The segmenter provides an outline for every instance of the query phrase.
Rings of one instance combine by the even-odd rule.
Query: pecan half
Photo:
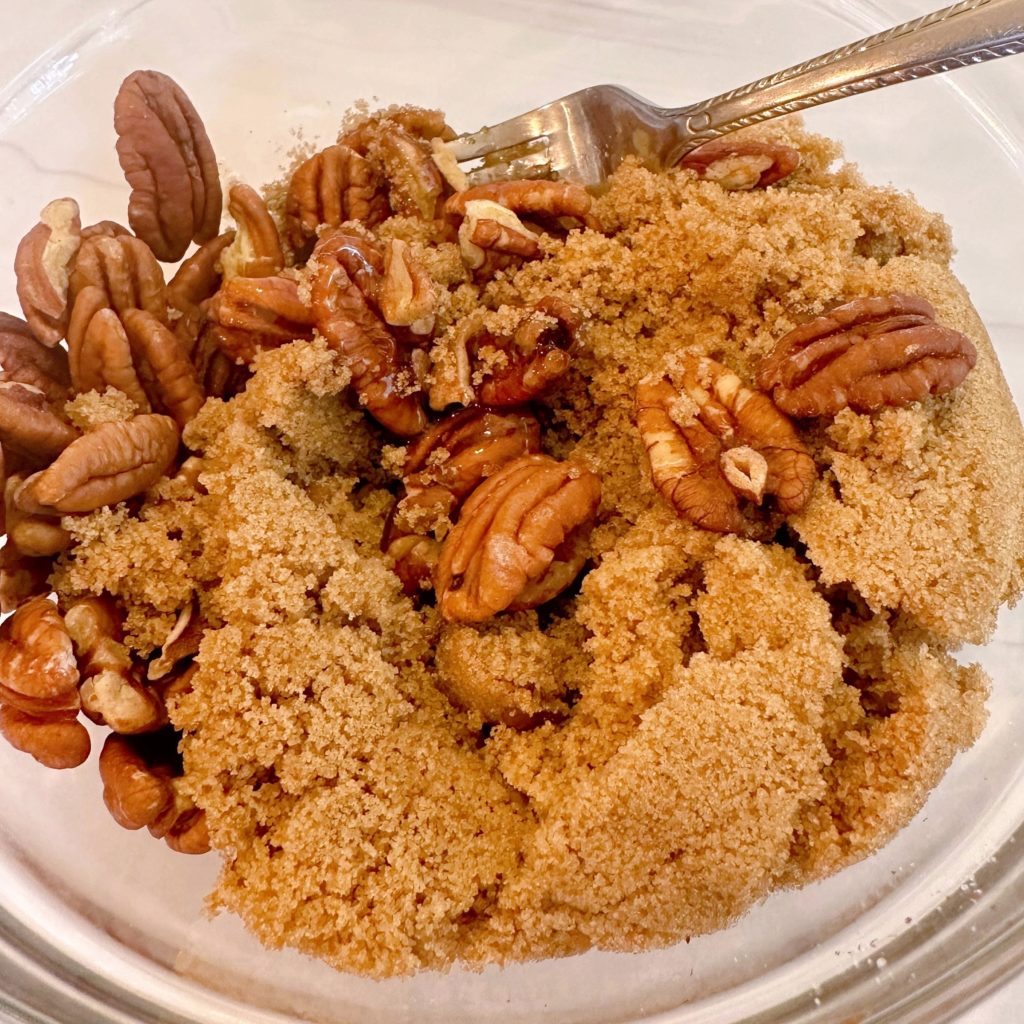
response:
[[[409,327],[411,334],[425,336],[431,334],[434,328],[436,310],[439,298],[438,291],[426,270],[416,261],[408,244],[400,239],[392,239],[385,251],[383,273],[377,293],[378,306],[385,322],[392,326]]]
[[[78,394],[90,391],[103,392],[107,386],[116,388],[129,397],[140,412],[150,412],[149,399],[138,376],[129,340],[123,322],[114,311],[108,308],[101,308],[95,312],[83,333],[74,332],[74,340],[69,343],[72,382]]]
[[[642,380],[636,390],[637,424],[647,450],[654,486],[678,513],[703,528],[719,532],[747,533],[749,527],[738,506],[741,497],[759,504],[766,493],[775,496],[778,509],[785,514],[799,512],[808,502],[816,476],[816,467],[790,420],[765,395],[744,386],[739,377],[719,362],[689,354],[680,361],[675,383],[659,375]]]
[[[749,190],[772,185],[793,173],[800,164],[801,156],[799,150],[776,142],[739,139],[727,136],[703,144],[684,156],[679,166],[696,172],[700,178],[716,182],[725,190]]]
[[[550,219],[571,218],[590,228],[599,229],[599,223],[591,211],[593,199],[583,186],[570,182],[543,180],[519,180],[492,183],[473,187],[449,197],[445,205],[445,214],[460,219],[466,216],[469,203],[478,200],[490,200],[519,214]]]
[[[4,447],[37,462],[45,462],[55,457],[79,436],[77,429],[58,415],[42,390],[29,385],[15,382],[0,382],[0,442]]]
[[[70,444],[48,468],[30,477],[25,485],[25,491],[36,505],[63,513],[88,512],[105,505],[115,504],[147,489],[170,468],[177,453],[179,441],[178,427],[170,417],[143,413],[129,420],[105,423]]]
[[[55,555],[68,548],[71,542],[70,534],[62,528],[59,519],[23,509],[18,502],[19,492],[24,484],[25,476],[19,472],[8,476],[4,486],[5,519],[8,539],[22,555],[32,558],[45,558]]]
[[[576,577],[565,579],[559,567],[567,552],[574,564],[578,553],[577,537],[592,525],[600,501],[601,487],[599,477],[582,466],[559,462],[544,455],[533,454],[520,457],[483,482],[465,502],[458,522],[444,541],[435,577],[440,615],[448,621],[480,622],[515,604],[525,608],[523,593],[554,570],[563,589]],[[557,595],[540,585],[545,601]]]
[[[213,336],[220,349],[232,359],[251,363],[259,351],[280,346],[297,339],[311,339],[313,326],[316,322],[313,312],[301,296],[297,282],[291,278],[273,276],[264,278],[250,278],[236,277],[226,282],[209,304],[208,314],[216,329]]]
[[[368,227],[374,227],[389,215],[388,203],[382,179],[366,158],[348,146],[339,144],[327,147],[303,163],[292,176],[285,204],[285,226],[289,243],[296,252],[301,252],[315,236],[319,226],[336,227],[349,220],[360,220]]]
[[[222,211],[222,196],[215,154],[201,119],[184,91],[168,76],[156,71],[135,71],[123,81],[114,103],[114,121],[119,161],[132,191],[129,203],[129,223],[138,237],[146,242],[159,259],[173,263],[183,256],[191,240],[202,243],[217,235]]]
[[[759,386],[771,392],[777,405],[797,418],[834,415],[847,406],[862,413],[909,404],[952,390],[962,382],[977,361],[976,348],[964,334],[935,322],[933,306],[923,297],[901,294],[856,299],[788,332],[779,342],[758,373]]]
[[[54,346],[64,337],[68,323],[68,270],[81,242],[81,227],[78,204],[72,199],[64,198],[50,202],[41,212],[40,221],[20,242],[15,255],[15,271],[17,279],[17,293],[26,319],[39,341],[48,346]]]
[[[482,277],[491,277],[498,269],[504,269],[518,260],[538,258],[542,253],[539,236],[524,225],[514,211],[493,200],[477,199],[465,203],[465,215],[458,232],[460,250],[466,266]]]
[[[122,617],[111,597],[87,596],[70,604],[64,615],[65,625],[74,645],[82,680],[80,691],[83,712],[95,723],[108,726],[117,734],[134,734],[151,731],[167,723],[165,709],[158,695],[143,684],[123,643]]]
[[[165,295],[170,306],[187,316],[196,314],[201,303],[213,296],[220,286],[222,277],[220,265],[226,251],[235,242],[236,232],[228,231],[203,244],[188,259],[184,260],[166,287]]]
[[[79,674],[71,641],[57,606],[45,597],[37,597],[23,605],[0,625],[0,701],[9,704],[30,715],[45,715],[50,712],[77,711],[79,707],[78,686]]]
[[[49,402],[56,403],[63,402],[69,397],[70,385],[70,376],[67,353],[62,347],[46,347],[36,339],[27,323],[6,313],[0,313],[0,381],[22,383],[43,392]]]
[[[407,354],[370,306],[357,281],[346,271],[345,262],[352,257],[351,236],[344,232],[327,232],[317,244],[312,261],[317,269],[313,280],[312,301],[318,331],[333,349],[340,353],[352,374],[352,383],[361,403],[374,418],[390,431],[402,437],[414,437],[426,427],[427,419],[421,400],[419,385],[412,371]]]
[[[59,770],[64,770],[77,767],[87,760],[91,747],[90,737],[86,729],[77,719],[77,713],[72,711],[52,714],[40,717],[28,714],[11,705],[0,705],[0,733],[13,748],[29,754],[44,767]]]
[[[131,236],[110,237],[99,235],[86,240],[80,247],[70,275],[70,293],[72,300],[72,319],[74,321],[81,292],[90,286],[99,289],[106,305],[121,313],[130,308],[143,309],[162,320],[166,319],[165,283],[163,273],[152,252],[146,244],[139,239]],[[69,342],[72,335],[69,326]]]
[[[285,260],[277,227],[262,196],[253,188],[244,184],[235,184],[229,192],[228,211],[237,224],[234,241],[224,253],[221,261],[224,277],[229,279],[236,276],[251,277],[269,277],[284,269]]]

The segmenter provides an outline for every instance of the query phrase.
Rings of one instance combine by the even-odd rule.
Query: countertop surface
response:
[[[47,49],[52,40],[53,25],[66,25],[82,16],[84,7],[100,11],[107,5],[96,0],[49,0],[37,0],[33,6],[37,17],[19,18],[10,26],[4,45],[0,49],[0,82],[6,82]],[[1024,1019],[1024,973],[957,1018],[956,1024],[1009,1024]],[[899,5],[900,13],[909,16],[925,13],[940,5],[937,1],[904,0]],[[1024,102],[1013,112],[1016,123],[1008,127],[1019,129],[1019,134],[1024,135]],[[1022,88],[1018,96],[1024,95],[1024,56],[1009,59],[1018,63],[1021,72]],[[988,70],[983,66],[959,74],[968,74],[982,80]],[[592,0],[596,8],[601,6],[601,0]]]

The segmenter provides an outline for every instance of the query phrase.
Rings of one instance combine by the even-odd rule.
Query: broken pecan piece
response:
[[[396,537],[382,549],[392,561],[392,567],[402,584],[403,593],[412,597],[433,586],[433,575],[439,558],[441,547],[441,543],[429,535],[409,534]]]
[[[435,577],[440,613],[446,621],[480,622],[515,604],[525,608],[523,593],[537,583],[545,601],[556,595],[540,582],[553,570],[563,590],[576,576],[566,579],[559,566],[567,558],[576,565],[578,534],[589,529],[596,515],[601,495],[600,480],[593,472],[577,464],[560,462],[538,453],[519,457],[482,483],[465,502],[459,520],[444,541]]]
[[[156,681],[166,678],[182,661],[193,656],[199,652],[200,644],[208,624],[197,611],[193,602],[185,607],[179,614],[174,626],[161,645],[159,656],[152,659],[147,666],[147,680]],[[190,471],[196,475],[201,465],[189,467]],[[182,468],[183,473],[189,463],[194,461],[194,457],[186,461]]]
[[[384,173],[390,185],[389,201],[392,211],[398,215],[417,217],[426,220],[434,219],[444,187],[444,181],[427,148],[401,127],[396,126],[383,132],[379,139],[379,150],[383,163]]]
[[[173,263],[182,257],[191,241],[207,242],[217,234],[222,210],[222,196],[215,154],[201,119],[184,91],[167,75],[154,71],[135,71],[122,82],[114,103],[114,121],[119,161],[132,191],[129,203],[129,222],[138,237],[146,242],[159,259]]]
[[[490,278],[497,270],[506,268],[518,260],[536,259],[542,252],[539,236],[524,225],[514,211],[493,200],[478,199],[465,202],[465,215],[458,232],[459,244],[464,263],[481,278]]]
[[[65,198],[51,201],[41,212],[39,221],[20,242],[15,255],[15,271],[17,279],[17,294],[27,321],[38,340],[50,347],[55,346],[65,335],[68,324],[68,269],[79,248],[81,237],[81,227],[78,204],[72,199]]]
[[[113,505],[147,489],[170,468],[178,451],[179,431],[171,417],[143,413],[129,420],[104,423],[70,444],[49,467],[29,478],[23,486],[30,500],[40,507],[63,513],[89,512],[104,505]]]
[[[57,403],[65,401],[70,395],[70,377],[67,353],[63,347],[46,347],[35,338],[28,324],[18,318],[5,313],[0,313],[0,381],[25,384],[43,392],[49,402]]]
[[[905,406],[956,388],[976,363],[977,351],[966,335],[935,322],[933,306],[923,297],[901,294],[856,299],[788,332],[779,342],[758,373],[759,386],[772,394],[777,405],[794,417],[834,415],[847,406],[859,412],[871,412],[886,407]]]
[[[274,275],[284,269],[285,261],[277,226],[272,217],[262,196],[253,188],[244,184],[235,184],[229,192],[228,210],[236,223],[235,237],[230,247],[224,251],[221,261],[224,277],[228,279],[236,276],[249,277],[266,277]]]
[[[678,166],[694,171],[700,178],[716,182],[725,190],[748,190],[767,187],[792,174],[800,164],[801,155],[798,149],[775,142],[742,139],[726,136],[703,144],[685,155]]]
[[[259,351],[280,346],[298,339],[311,339],[315,318],[313,312],[302,299],[297,282],[291,278],[273,276],[264,278],[235,277],[226,282],[209,304],[208,314],[215,327],[213,337],[222,351],[232,359],[251,363]]]
[[[312,260],[316,267],[312,291],[312,300],[317,329],[332,348],[340,353],[352,374],[352,383],[362,405],[386,428],[399,436],[412,437],[422,432],[427,422],[420,396],[420,390],[407,354],[371,307],[358,283],[346,270],[345,262],[352,258],[351,236],[344,232],[326,232],[317,244]]]
[[[289,245],[299,254],[315,236],[319,226],[337,227],[346,221],[358,220],[371,228],[387,217],[389,212],[383,181],[366,158],[347,145],[338,144],[325,148],[303,163],[292,176],[285,204],[285,224]]]
[[[163,273],[152,252],[144,242],[132,236],[111,237],[100,235],[89,239],[81,245],[70,275],[70,294],[72,302],[72,320],[75,319],[81,293],[90,286],[99,289],[105,304],[120,313],[133,308],[143,309],[162,320],[166,319],[165,283]],[[97,299],[93,297],[90,304],[96,305]],[[71,331],[69,326],[69,343],[71,339]]]
[[[16,546],[9,541],[0,551],[0,612],[6,614],[14,611],[35,597],[48,595],[51,591],[48,580],[53,568],[53,560],[49,558],[34,558],[26,556],[17,550]]]
[[[703,528],[720,532],[746,533],[749,528],[738,505],[741,497],[759,504],[766,493],[775,496],[779,510],[786,515],[800,511],[809,499],[816,476],[816,467],[790,420],[765,395],[744,386],[739,377],[723,365],[703,356],[685,355],[674,372],[675,382],[663,376],[648,377],[639,383],[636,393],[637,424],[648,454],[654,486],[678,513]]]
[[[79,436],[79,432],[56,412],[43,391],[30,385],[14,382],[0,382],[0,442],[3,446],[36,462],[45,462],[55,457]]]
[[[412,335],[429,336],[434,328],[436,310],[439,296],[436,288],[428,273],[415,259],[408,244],[400,239],[392,239],[384,253],[383,273],[377,292],[377,301],[382,316],[386,323],[393,326],[408,327]]]

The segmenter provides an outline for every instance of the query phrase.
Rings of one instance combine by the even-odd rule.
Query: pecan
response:
[[[241,331],[233,333],[210,321],[201,330],[191,355],[192,362],[205,395],[225,399],[232,397],[242,391],[251,373],[245,364],[237,364],[224,348],[248,353],[252,359],[259,347],[254,347],[253,339]]]
[[[219,267],[226,251],[233,243],[236,237],[235,232],[228,231],[203,244],[188,259],[184,260],[167,286],[165,293],[168,304],[185,316],[195,315],[201,303],[213,296],[220,286],[222,276]]]
[[[142,310],[127,310],[122,317],[139,378],[153,408],[169,413],[181,430],[197,414],[205,399],[194,369],[175,335],[155,318]]]
[[[73,341],[69,343],[71,375],[75,390],[79,394],[94,391],[103,392],[108,386],[116,388],[129,397],[140,412],[150,412],[149,399],[138,376],[129,340],[122,321],[114,311],[105,307],[96,311],[81,336],[76,328]]]
[[[149,247],[139,239],[131,236],[106,237],[101,235],[90,238],[81,245],[70,274],[70,293],[72,300],[72,318],[74,322],[81,293],[90,286],[100,289],[105,305],[121,313],[130,308],[143,309],[162,320],[166,319],[165,283],[162,271]],[[94,295],[90,303],[95,305],[97,300]],[[71,339],[71,330],[69,326],[69,343]]]
[[[78,431],[56,412],[43,391],[30,385],[14,382],[0,382],[0,442],[4,447],[38,462],[45,462],[59,455],[78,435]]]
[[[285,262],[278,230],[263,198],[256,190],[245,184],[235,184],[229,192],[228,211],[237,223],[235,237],[230,247],[224,251],[221,263],[225,277],[269,277],[284,269]]]
[[[800,165],[801,155],[797,149],[776,142],[739,139],[727,136],[703,144],[685,155],[678,166],[694,171],[700,178],[716,182],[725,190],[748,190],[767,187],[790,175]]]
[[[280,346],[297,339],[311,339],[315,319],[312,311],[302,299],[297,282],[290,278],[274,276],[263,278],[236,277],[226,282],[209,304],[208,315],[216,327],[213,336],[221,350],[232,359],[251,363],[259,351]]]
[[[35,597],[48,595],[50,591],[48,580],[53,568],[53,561],[49,558],[34,558],[23,555],[12,542],[8,542],[0,551],[0,612],[5,614],[14,611]]]
[[[478,200],[490,200],[518,214],[554,219],[569,218],[580,222],[587,227],[599,229],[599,223],[591,212],[593,199],[583,186],[570,182],[543,180],[518,180],[492,183],[473,187],[449,197],[445,205],[445,214],[460,219],[467,215],[469,203]]]
[[[89,512],[104,505],[112,505],[142,492],[163,475],[172,464],[177,453],[179,441],[178,427],[170,417],[152,414],[140,414],[127,421],[107,422],[74,441],[48,468],[30,477],[23,486],[29,498],[39,506],[63,513]]]
[[[79,674],[70,637],[56,605],[44,597],[37,597],[23,605],[0,625],[0,701],[9,704],[30,715],[45,715],[52,712],[77,711],[80,705],[78,692]]]
[[[344,232],[328,232],[319,241],[313,255],[316,272],[313,279],[312,298],[317,329],[332,348],[340,353],[352,374],[352,383],[362,405],[386,428],[399,436],[413,437],[426,427],[426,415],[420,399],[419,387],[410,366],[408,356],[370,306],[356,278],[351,277],[344,264],[352,259],[351,236]]]
[[[759,386],[771,392],[778,406],[795,417],[834,415],[847,406],[859,412],[871,412],[885,407],[905,406],[953,389],[962,382],[977,360],[976,348],[964,334],[935,322],[933,306],[923,297],[901,294],[856,299],[788,332],[779,342],[758,373]]]
[[[541,582],[553,568],[563,588],[573,581],[559,569],[567,553],[574,565],[578,556],[578,535],[587,531],[595,518],[602,490],[598,476],[582,466],[560,462],[540,454],[523,455],[483,482],[465,502],[459,519],[443,543],[435,578],[440,614],[448,621],[482,621],[515,604],[524,608],[523,592],[537,583],[546,600],[554,596]]]
[[[17,292],[25,317],[37,338],[45,345],[53,347],[64,337],[68,323],[68,268],[78,250],[81,239],[81,227],[78,204],[72,199],[64,198],[49,203],[40,213],[40,221],[21,241],[15,254],[15,271],[17,279]]]
[[[392,108],[378,112],[364,119],[339,139],[339,143],[365,154],[379,138],[382,132],[396,128],[425,141],[430,141],[437,138],[443,141],[451,141],[456,137],[455,132],[446,124],[442,110],[410,107]]]
[[[408,327],[413,335],[429,335],[433,331],[438,300],[438,293],[428,273],[414,258],[408,244],[400,239],[392,239],[384,253],[383,275],[380,281],[377,295],[380,312],[385,322],[393,326]]]
[[[207,242],[217,234],[221,217],[222,197],[216,158],[203,123],[184,91],[170,77],[155,71],[135,71],[124,80],[115,99],[114,116],[119,161],[132,191],[129,203],[129,222],[138,237],[145,241],[159,259],[173,263],[182,257],[191,241]]]
[[[12,747],[29,754],[45,767],[60,770],[77,767],[87,760],[91,747],[89,733],[78,720],[76,712],[62,712],[40,717],[28,714],[11,705],[0,705],[0,733]]]
[[[80,692],[83,712],[95,723],[109,726],[115,733],[132,734],[151,731],[166,723],[165,709],[158,695],[141,682],[129,652],[123,643],[122,617],[111,597],[88,596],[72,603],[65,612],[64,621],[74,646],[82,681]]]
[[[162,644],[159,656],[150,661],[147,670],[147,680],[156,681],[166,678],[182,661],[198,653],[201,640],[208,625],[198,613],[193,604],[189,604],[179,614],[174,626]],[[189,459],[183,468],[193,461]]]
[[[498,269],[504,269],[519,259],[534,259],[541,255],[539,236],[525,226],[514,211],[493,200],[477,199],[465,203],[465,216],[460,225],[458,235],[461,254],[467,267],[482,277],[491,277]]]
[[[427,220],[434,219],[444,187],[444,181],[428,150],[408,132],[401,127],[395,126],[381,133],[378,144],[385,175],[390,185],[389,198],[391,209],[398,215],[416,217]]]
[[[53,556],[68,548],[71,542],[70,534],[63,529],[58,519],[25,510],[18,504],[18,494],[24,483],[26,477],[20,473],[8,475],[4,487],[4,502],[6,527],[9,540],[22,555],[32,558]]]
[[[82,229],[81,234],[82,241],[93,237],[102,236],[113,238],[124,236],[128,236],[132,233],[126,228],[117,222],[110,220],[102,220]]]
[[[336,227],[349,220],[360,220],[368,227],[373,227],[387,217],[389,209],[381,178],[366,158],[348,146],[339,144],[328,147],[304,162],[292,176],[285,203],[285,226],[289,243],[296,252],[301,252],[315,235],[319,226]]]
[[[641,381],[636,390],[637,424],[647,450],[654,485],[678,513],[703,528],[720,532],[747,533],[748,527],[738,504],[741,497],[759,504],[766,493],[775,496],[779,510],[785,514],[798,512],[808,503],[816,476],[815,465],[791,422],[766,396],[744,386],[738,376],[721,364],[707,358],[689,355],[682,358],[676,375],[679,388],[666,377],[654,376]]]
[[[486,328],[482,320],[475,319],[476,329],[466,332],[455,331],[458,343],[463,346],[477,400],[483,404],[494,407],[505,407],[523,404],[548,392],[567,372],[571,363],[571,351],[582,322],[580,315],[569,303],[554,297],[546,297],[527,309],[510,335],[498,336]]]
[[[54,403],[64,402],[69,396],[70,380],[67,352],[61,347],[46,347],[37,340],[26,323],[18,318],[5,313],[0,313],[0,381],[12,382],[25,384],[43,392],[48,401]]]
[[[432,577],[437,564],[442,544],[432,537],[418,534],[409,534],[397,537],[389,542],[384,549],[385,553],[392,561],[392,568],[401,581],[403,592],[409,596],[414,596],[432,587]]]

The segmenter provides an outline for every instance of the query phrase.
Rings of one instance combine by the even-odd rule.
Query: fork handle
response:
[[[965,0],[956,4],[843,47],[695,105],[664,112],[673,122],[675,139],[668,166],[701,143],[749,125],[855,94],[1001,57],[1024,52],[1024,0]]]

